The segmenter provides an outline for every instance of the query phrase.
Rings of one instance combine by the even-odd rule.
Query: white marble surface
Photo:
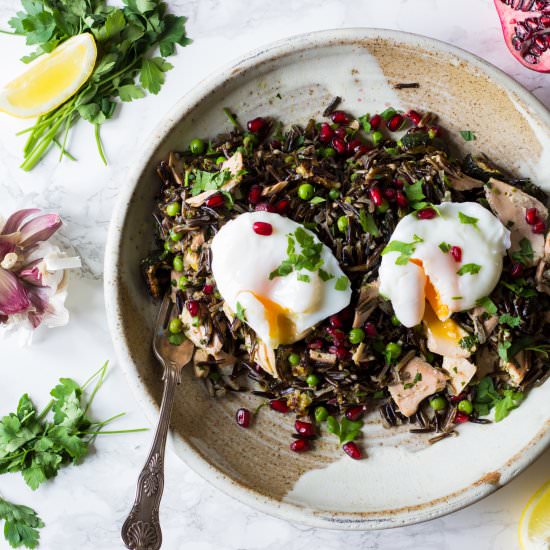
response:
[[[298,33],[329,28],[364,26],[398,29],[432,36],[471,51],[499,66],[535,93],[546,105],[550,105],[549,76],[528,71],[514,61],[501,39],[499,23],[491,0],[387,0],[378,3],[372,0],[281,0],[272,3],[259,0],[181,0],[168,2],[173,11],[189,16],[188,31],[195,42],[174,58],[175,69],[168,75],[166,87],[161,94],[124,107],[102,132],[110,164],[106,169],[98,162],[90,126],[81,123],[73,134],[69,148],[80,162],[58,164],[54,154],[29,175],[18,170],[22,140],[13,135],[26,124],[0,115],[0,213],[6,214],[17,206],[32,205],[60,212],[66,223],[60,235],[73,243],[84,261],[82,277],[74,280],[68,303],[72,316],[69,327],[38,333],[32,348],[20,350],[14,341],[0,342],[0,415],[13,409],[19,396],[27,390],[40,405],[47,401],[47,392],[61,375],[83,380],[107,358],[112,359],[112,371],[92,410],[96,418],[105,418],[121,410],[129,412],[119,427],[147,426],[117,367],[106,326],[101,282],[103,251],[110,214],[120,183],[154,125],[181,95],[219,66],[257,46]],[[222,494],[192,472],[169,451],[167,461],[167,489],[161,510],[166,550],[295,550],[312,547],[321,550],[349,548],[396,550],[461,548],[505,550],[517,548],[516,530],[520,512],[530,494],[547,478],[550,464],[550,450],[503,490],[464,510],[421,525],[379,532],[351,533],[317,530],[284,522],[255,511]],[[147,451],[150,433],[101,438],[82,466],[65,468],[57,478],[34,494],[17,475],[0,477],[0,492],[7,498],[34,506],[48,525],[42,532],[42,548],[50,550],[109,550],[120,548],[119,529],[132,501],[135,477]],[[19,69],[18,59],[25,49],[20,38],[0,35],[1,66],[0,81]],[[19,8],[17,0],[0,0],[0,26]],[[0,549],[7,545],[0,539]]]

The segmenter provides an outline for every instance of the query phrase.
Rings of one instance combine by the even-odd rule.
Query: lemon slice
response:
[[[67,100],[86,82],[93,70],[97,55],[97,49],[93,36],[87,32],[68,39],[48,54],[43,55],[33,61],[23,73],[5,85],[0,91],[0,110],[14,116],[22,118],[34,117],[47,113]]]
[[[550,547],[550,481],[548,481],[534,494],[528,502],[522,513],[519,526],[519,540],[522,550],[548,550]]]

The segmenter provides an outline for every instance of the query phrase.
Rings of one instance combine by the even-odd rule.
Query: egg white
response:
[[[390,240],[411,243],[416,237],[423,240],[417,244],[411,258],[422,262],[422,267],[410,261],[404,265],[396,265],[399,252],[390,252],[383,255],[379,271],[380,281],[380,292],[391,300],[397,318],[407,327],[418,325],[424,316],[426,279],[427,277],[439,295],[439,301],[448,308],[448,315],[437,315],[443,320],[455,312],[467,310],[474,307],[479,299],[489,295],[498,282],[502,271],[502,258],[510,244],[510,233],[491,212],[479,204],[471,202],[459,203],[446,202],[437,207],[440,215],[428,220],[420,220],[414,212],[406,216],[397,224]],[[441,242],[462,248],[462,261],[456,263],[451,254],[443,252],[439,247]],[[456,274],[461,266],[472,263],[482,267],[477,274]],[[459,212],[478,220],[476,224],[465,224],[460,221]]]
[[[349,281],[346,290],[335,290],[335,281],[344,274],[330,249],[323,244],[321,252],[322,268],[334,277],[327,281],[322,280],[318,273],[305,270],[299,272],[309,276],[310,282],[299,281],[296,271],[282,277],[269,278],[270,274],[287,258],[287,236],[302,228],[320,242],[314,233],[306,229],[300,224],[278,214],[265,212],[243,213],[220,228],[212,242],[212,272],[219,292],[233,312],[237,312],[237,303],[245,313],[245,321],[256,333],[261,340],[274,349],[283,344],[289,344],[299,340],[313,327],[324,319],[348,306],[352,297]],[[270,223],[274,231],[269,236],[257,235],[253,229],[254,222]],[[288,330],[278,331],[274,324],[274,307]],[[301,248],[297,245],[297,253]]]

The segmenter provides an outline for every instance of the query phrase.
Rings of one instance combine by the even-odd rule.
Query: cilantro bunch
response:
[[[185,31],[185,17],[166,13],[166,3],[156,0],[124,0],[124,7],[107,6],[105,0],[21,0],[24,10],[8,21],[15,34],[26,36],[26,44],[36,46],[35,51],[21,59],[26,63],[45,53],[51,52],[60,43],[73,36],[86,32],[92,33],[98,46],[98,57],[94,71],[85,85],[73,96],[62,105],[37,119],[36,124],[22,133],[30,133],[24,149],[24,161],[21,167],[27,171],[31,170],[55,143],[61,150],[61,155],[74,159],[66,149],[67,138],[70,129],[81,117],[94,125],[96,142],[100,156],[106,165],[106,161],[99,135],[99,127],[114,114],[118,101],[128,102],[145,97],[145,91],[157,94],[165,80],[165,73],[173,67],[164,59],[175,53],[176,44],[184,46],[190,43]],[[158,47],[161,56],[151,57],[152,50]]]
[[[39,543],[39,529],[45,526],[34,510],[26,506],[14,504],[0,497],[0,520],[4,520],[4,536],[12,548],[18,548],[23,547],[33,549],[37,547]]]
[[[129,433],[143,430],[104,431],[104,426],[123,415],[120,414],[102,422],[93,421],[88,417],[88,412],[95,396],[102,384],[107,370],[107,362],[82,386],[70,378],[61,378],[50,394],[53,398],[42,412],[38,412],[27,394],[20,398],[16,411],[2,418],[0,422],[0,474],[20,471],[29,488],[35,490],[45,481],[54,477],[63,466],[71,463],[78,464],[88,453],[90,444],[97,435],[109,433]],[[88,399],[84,401],[84,390],[96,381]]]

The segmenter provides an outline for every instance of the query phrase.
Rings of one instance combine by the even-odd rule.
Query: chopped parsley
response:
[[[358,118],[358,120],[361,125],[364,132],[369,133],[370,133],[372,129],[371,127],[370,120],[370,116],[368,113]]]
[[[380,255],[384,255],[391,252],[397,252],[400,254],[394,263],[397,265],[406,265],[409,261],[416,248],[416,244],[424,242],[424,240],[415,234],[413,237],[413,242],[409,243],[398,241],[393,241],[389,242]]]
[[[308,274],[298,273],[297,276],[297,280],[301,282],[304,282],[309,283],[311,280]]]
[[[349,283],[349,279],[344,275],[343,275],[337,279],[334,288],[339,291],[343,291],[347,290]]]
[[[329,280],[334,278],[334,275],[331,274],[327,272],[324,269],[320,268],[319,267],[318,273],[321,280],[325,282]]]
[[[403,384],[404,389],[409,389],[415,386],[418,382],[422,380],[422,374],[419,372],[417,372],[415,376],[412,381],[413,382],[410,382]]]
[[[511,256],[513,260],[520,263],[524,265],[529,265],[533,262],[534,255],[531,243],[527,238],[523,238],[519,243],[520,249],[512,253]]]
[[[246,309],[242,306],[240,302],[236,302],[236,316],[241,322],[245,322],[246,320]]]
[[[314,205],[324,203],[322,202],[326,202],[326,199],[317,195],[310,200],[310,204]]]
[[[463,130],[459,132],[462,138],[466,141],[471,141],[476,140],[476,137],[473,131],[469,130]]]
[[[459,300],[463,299],[463,296],[454,296],[453,295],[452,300]]]
[[[380,232],[372,215],[366,213],[364,209],[361,209],[360,212],[359,222],[363,231],[372,235],[376,237],[380,235]]]
[[[473,275],[477,274],[481,270],[481,266],[479,264],[471,263],[467,263],[469,264],[464,264],[456,273],[460,276],[467,274],[471,274]]]
[[[451,249],[452,247],[449,243],[441,242],[439,245],[439,249],[444,253],[448,253]]]
[[[327,430],[338,437],[340,445],[353,441],[360,435],[363,422],[361,421],[352,421],[344,417],[343,417],[340,423],[334,416],[329,416],[327,419]]]
[[[392,107],[388,107],[390,108],[385,109],[380,115],[384,121],[388,121],[398,112]]]
[[[509,351],[512,345],[512,342],[508,340],[504,340],[504,341],[498,343],[497,349],[499,357],[500,357],[503,362],[508,362],[510,358]]]
[[[461,348],[468,350],[474,350],[478,342],[476,335],[472,334],[469,335],[464,337],[459,340],[459,344]]]
[[[191,194],[194,196],[209,190],[218,190],[231,179],[232,175],[229,170],[224,170],[212,173],[200,170],[193,170],[194,180],[191,189]]]
[[[415,183],[411,184],[406,184],[403,189],[407,198],[411,204],[421,201],[423,201],[426,197],[423,190],[424,179],[418,179]]]
[[[495,315],[497,312],[497,307],[495,303],[488,297],[483,297],[485,298],[481,298],[476,301],[476,305],[484,308],[487,313],[491,315]]]
[[[521,318],[518,316],[513,316],[507,313],[503,314],[499,317],[499,323],[501,324],[505,324],[512,328],[515,328],[521,325]]]
[[[477,223],[479,220],[478,218],[472,217],[465,214],[462,212],[458,212],[458,217],[460,221],[460,223],[468,225],[473,225],[478,230]]]
[[[507,281],[501,281],[501,284],[519,296],[527,298],[536,296],[537,292],[532,288],[527,286],[527,282],[522,278],[517,279],[515,283],[505,282]]]

